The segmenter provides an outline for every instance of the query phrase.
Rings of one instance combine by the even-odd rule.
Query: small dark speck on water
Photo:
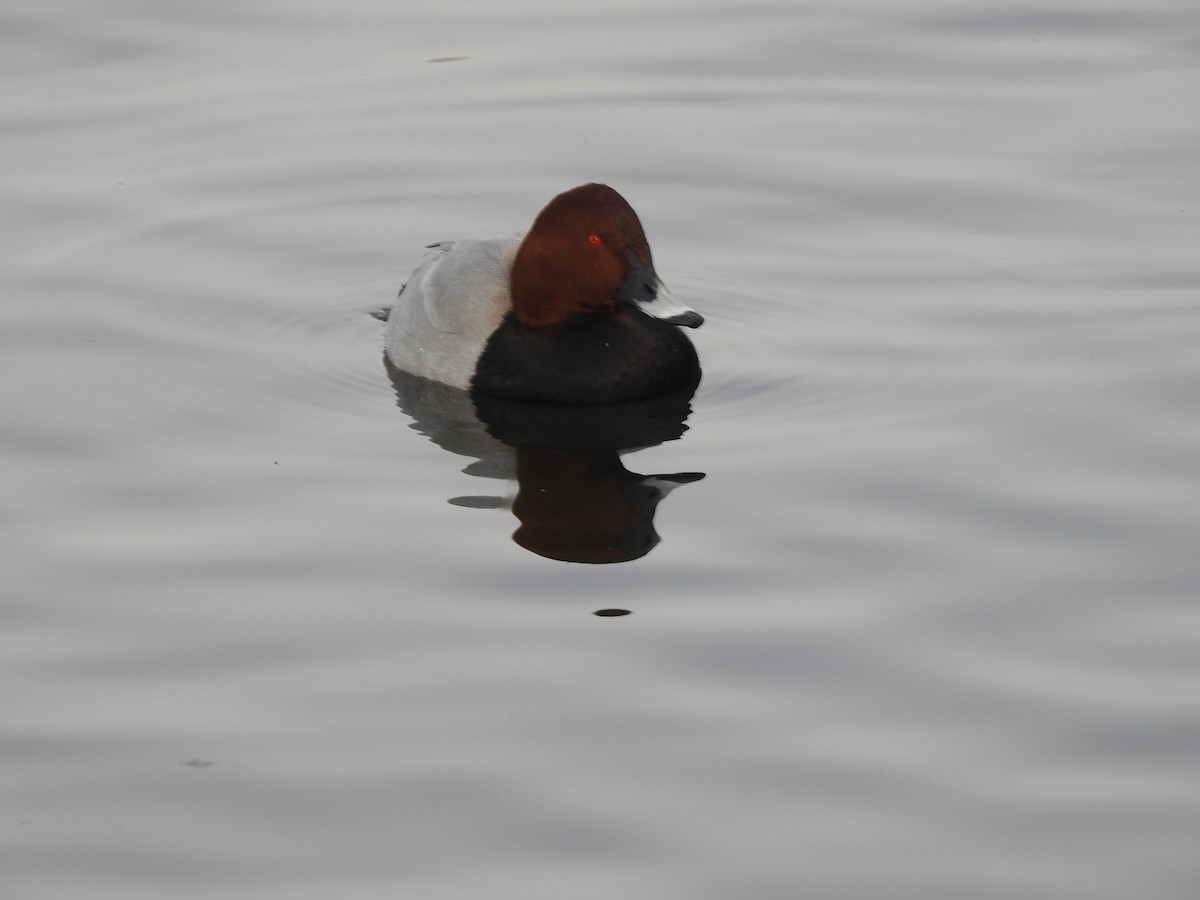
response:
[[[615,608],[596,610],[593,615],[601,617],[616,617],[625,616],[631,614],[630,610]]]
[[[472,58],[468,56],[447,56],[445,57],[438,57],[427,59],[426,62],[433,63],[442,63],[462,61]]]
[[[184,760],[180,762],[181,765],[188,766],[198,769],[211,767],[217,764],[213,761],[197,759],[192,759],[190,760]]]

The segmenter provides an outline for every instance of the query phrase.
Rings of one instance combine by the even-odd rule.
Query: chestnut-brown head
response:
[[[636,212],[620,194],[606,185],[592,183],[577,187],[556,196],[538,215],[519,248],[512,267],[512,298],[515,317],[522,326],[534,328],[553,328],[590,314],[613,313],[623,303],[649,302],[655,297],[660,285],[653,266],[650,249]]]

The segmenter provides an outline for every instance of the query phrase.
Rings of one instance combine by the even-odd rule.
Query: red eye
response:
[[[594,233],[590,233],[587,237],[588,242],[592,245],[600,245],[604,242],[600,235]]]

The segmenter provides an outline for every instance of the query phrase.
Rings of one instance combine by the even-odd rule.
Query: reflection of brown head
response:
[[[589,563],[627,562],[645,555],[660,541],[652,523],[657,504],[672,487],[704,477],[693,473],[649,477],[626,471],[615,451],[579,451],[526,447],[517,447],[518,494],[511,507],[521,524],[512,537],[517,544],[539,555],[556,560]]]

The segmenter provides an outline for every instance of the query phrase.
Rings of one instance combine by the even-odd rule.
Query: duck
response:
[[[701,326],[703,316],[670,297],[654,269],[650,248],[638,215],[624,197],[606,184],[588,183],[558,194],[540,211],[524,235],[483,235],[429,244],[424,257],[401,290],[385,322],[385,360],[393,369],[480,395],[516,402],[573,406],[597,406],[636,402],[698,385],[701,369],[695,348],[681,329]]]

